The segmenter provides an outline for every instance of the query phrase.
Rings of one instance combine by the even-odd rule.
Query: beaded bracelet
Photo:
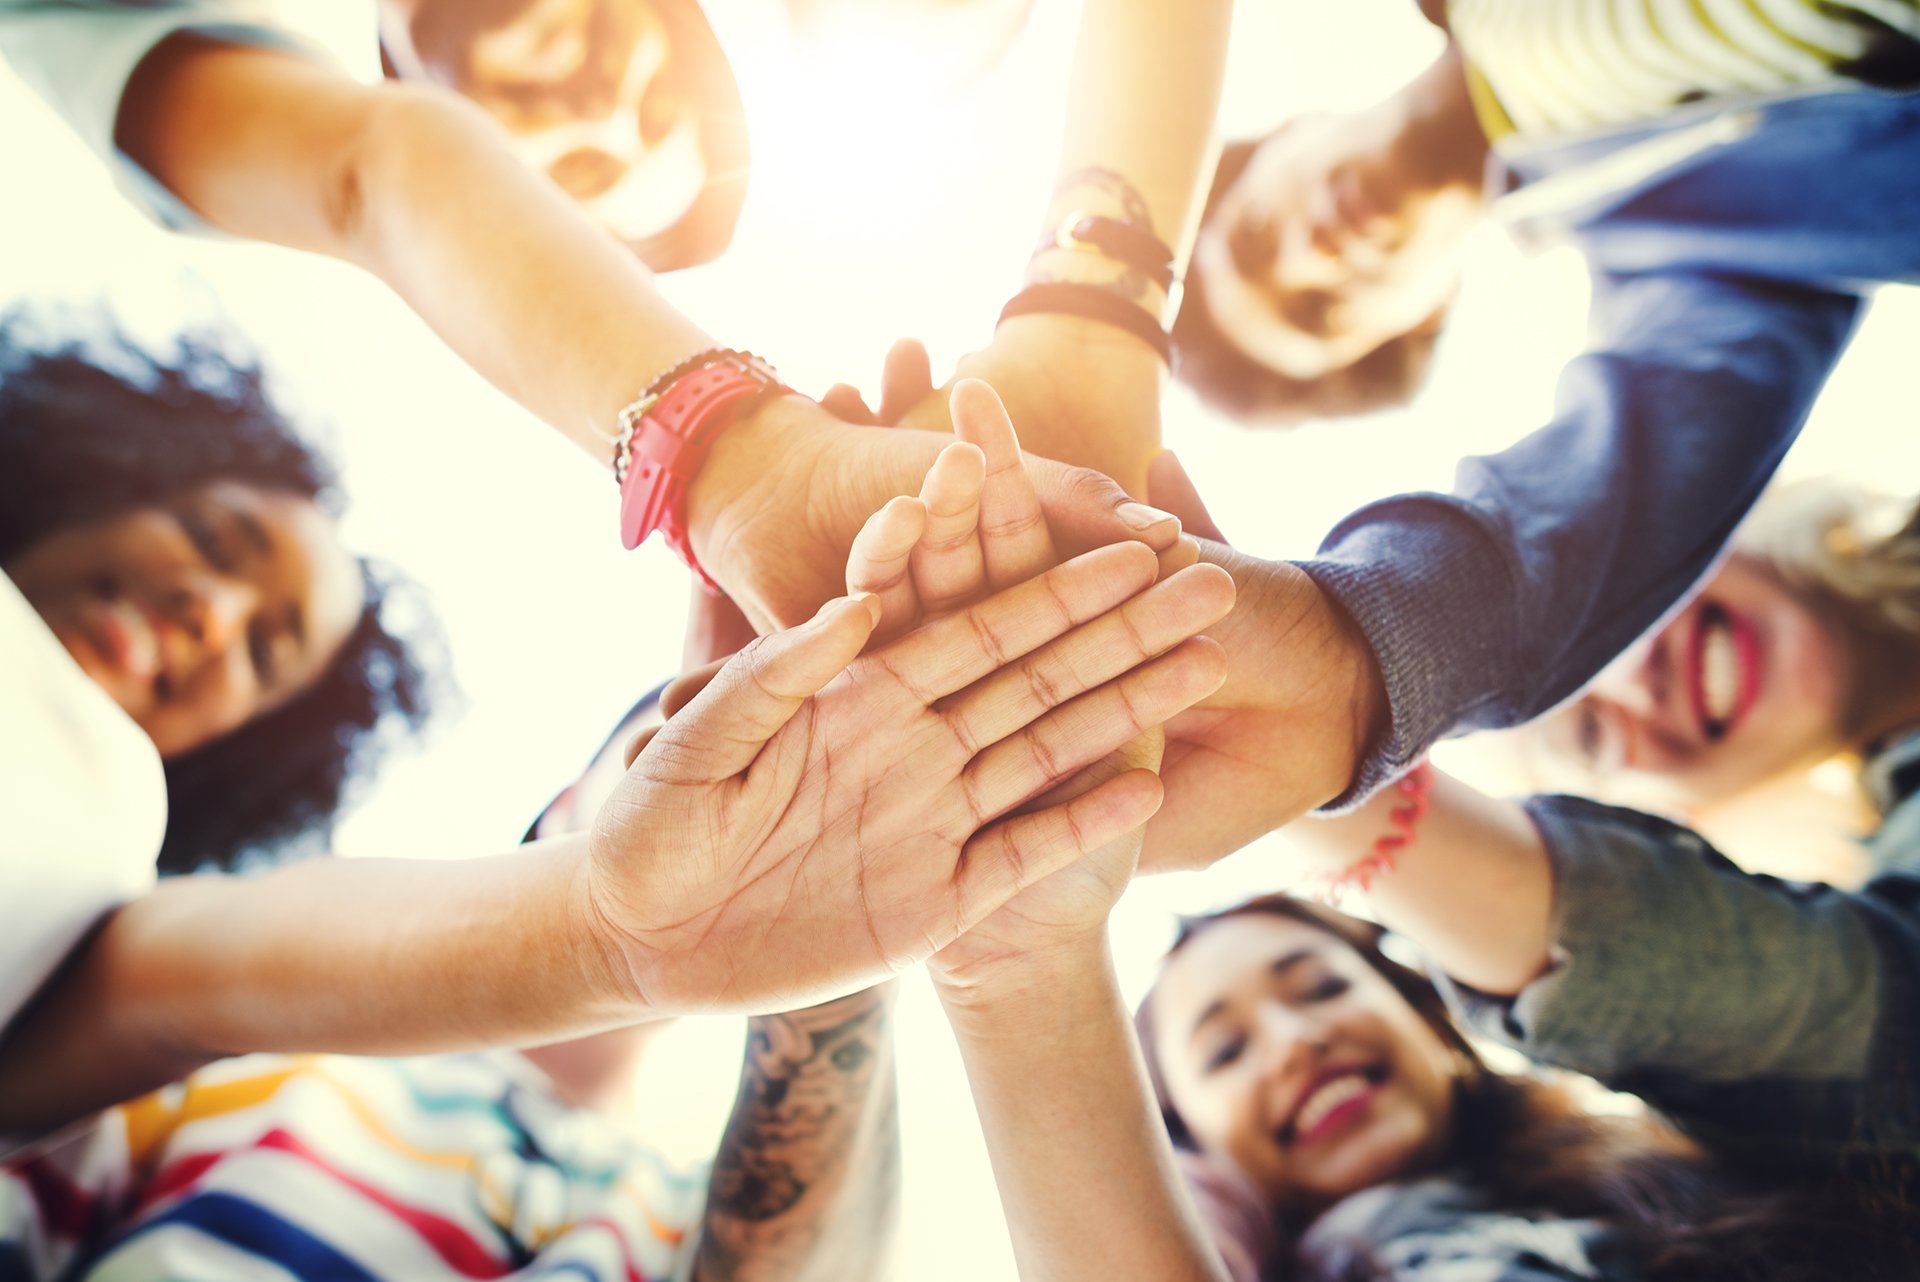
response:
[[[1392,786],[1405,799],[1388,812],[1394,829],[1377,837],[1368,853],[1339,873],[1323,878],[1314,889],[1314,897],[1329,906],[1337,907],[1347,891],[1356,887],[1363,893],[1370,890],[1375,880],[1395,870],[1399,852],[1414,843],[1416,825],[1429,811],[1435,774],[1429,763],[1422,761]]]

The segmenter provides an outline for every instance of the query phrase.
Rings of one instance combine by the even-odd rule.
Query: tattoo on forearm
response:
[[[1145,232],[1155,234],[1150,208],[1141,193],[1118,172],[1100,166],[1089,166],[1070,173],[1056,186],[1051,207],[1056,211],[1074,205],[1076,200],[1086,202],[1091,211],[1114,212],[1124,221]],[[1145,299],[1154,284],[1136,267],[1116,264],[1122,268],[1117,278],[1095,285],[1135,302]],[[1042,263],[1035,263],[1028,278],[1037,284],[1066,279],[1081,281],[1080,275],[1069,276]]]
[[[889,1031],[890,1007],[884,997],[868,993],[809,1010],[751,1020],[740,1091],[713,1167],[700,1256],[701,1282],[764,1277],[862,1277],[862,1261],[845,1258],[849,1244],[885,1246],[897,1192],[897,1120]]]

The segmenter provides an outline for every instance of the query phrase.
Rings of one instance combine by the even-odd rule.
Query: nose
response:
[[[174,616],[202,653],[210,655],[223,653],[245,634],[247,623],[259,604],[258,591],[246,581],[221,575],[202,575],[176,586],[169,602]]]
[[[1324,1020],[1311,1011],[1298,1009],[1276,1001],[1265,1004],[1258,1013],[1257,1028],[1262,1078],[1270,1082],[1294,1078],[1311,1071],[1325,1055],[1330,1043],[1331,1031]]]

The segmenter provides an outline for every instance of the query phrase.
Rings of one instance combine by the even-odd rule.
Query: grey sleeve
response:
[[[1555,874],[1554,962],[1548,972],[1509,1000],[1446,984],[1449,997],[1473,1031],[1512,1046],[1537,1061],[1577,1070],[1642,1095],[1696,1133],[1803,1155],[1832,1150],[1915,1149],[1912,992],[1917,949],[1913,905],[1873,887],[1860,894],[1746,874],[1690,831],[1662,820],[1574,797],[1535,798],[1527,807],[1549,850]]]
[[[121,192],[146,215],[171,230],[209,232],[208,224],[155,178],[118,149],[115,138],[120,102],[127,84],[145,57],[171,35],[188,30],[224,42],[276,48],[318,61],[336,61],[319,43],[271,18],[272,5],[241,0],[164,0],[146,4],[91,0],[0,0],[0,54],[25,83],[64,119],[90,150],[109,167]]]

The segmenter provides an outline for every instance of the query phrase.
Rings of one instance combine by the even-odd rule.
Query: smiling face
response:
[[[1210,922],[1171,957],[1151,998],[1154,1049],[1171,1102],[1201,1149],[1230,1159],[1278,1209],[1310,1215],[1355,1191],[1433,1164],[1446,1148],[1459,1065],[1451,1050],[1390,982],[1347,944],[1315,926],[1288,917],[1252,912]]]
[[[1804,768],[1851,746],[1847,724],[1855,677],[1850,649],[1840,633],[1755,559],[1735,553],[1673,621],[1614,660],[1584,695],[1543,722],[1538,732],[1543,747],[1599,788],[1627,788],[1650,803],[1686,807],[1722,800],[1794,768]]]
[[[78,664],[149,735],[163,758],[181,755],[284,703],[312,684],[328,665],[364,608],[358,565],[340,544],[331,519],[303,495],[259,489],[235,482],[216,482],[178,495],[170,501],[59,529],[24,549],[3,568]]]
[[[520,159],[547,175],[617,239],[637,248],[645,246],[686,218],[714,182],[744,191],[744,139],[733,140],[717,116],[739,117],[737,91],[691,0],[504,0],[478,7],[456,0],[387,0],[383,40],[402,77],[436,80],[473,100],[504,126]],[[684,265],[682,251],[660,248],[648,261],[659,270]],[[682,19],[676,32],[662,18],[670,10]],[[729,197],[728,228],[738,203]]]
[[[1205,224],[1194,249],[1192,271],[1201,277],[1214,325],[1245,355],[1290,379],[1322,378],[1353,365],[1391,340],[1437,324],[1458,283],[1460,250],[1482,207],[1474,186],[1432,174],[1403,132],[1382,128],[1371,117],[1305,117],[1262,142]]]

